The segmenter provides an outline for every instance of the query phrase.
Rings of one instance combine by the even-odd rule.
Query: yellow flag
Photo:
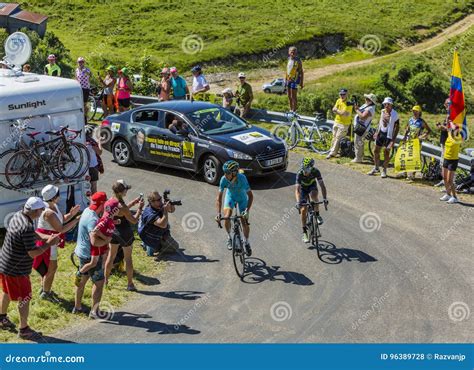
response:
[[[412,172],[421,171],[421,151],[420,142],[418,138],[410,139],[405,142],[401,141],[395,156],[395,172],[399,173],[402,172]]]

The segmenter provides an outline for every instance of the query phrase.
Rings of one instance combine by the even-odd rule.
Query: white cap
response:
[[[371,93],[367,94],[363,94],[365,95],[363,96],[371,101],[375,104],[377,103],[377,98],[375,94]]]
[[[36,210],[46,208],[48,207],[48,204],[44,202],[41,198],[37,197],[29,197],[24,206],[24,209],[27,211]]]
[[[83,57],[79,57],[77,60],[78,64],[80,62],[85,62],[85,59]]]
[[[386,97],[383,102],[382,104],[389,104],[393,105],[393,99],[390,97]]]
[[[42,189],[41,193],[43,198],[43,200],[47,202],[51,200],[59,194],[59,188],[53,185],[47,185]]]
[[[245,78],[246,77],[245,73],[241,72],[238,74],[238,78]]]
[[[232,89],[230,88],[224,88],[226,89],[222,90],[222,94],[227,94],[225,93],[232,94]]]

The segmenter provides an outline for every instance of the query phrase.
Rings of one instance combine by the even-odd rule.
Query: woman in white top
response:
[[[211,89],[207,81],[202,72],[202,70],[200,66],[196,66],[191,69],[193,75],[192,94],[194,95],[204,93]]]
[[[374,175],[380,172],[379,165],[380,167],[380,153],[383,147],[384,153],[384,157],[383,168],[381,174],[381,178],[387,178],[387,169],[390,158],[390,152],[394,145],[399,129],[399,118],[398,114],[393,107],[393,99],[387,96],[382,103],[384,107],[381,112],[379,123],[376,133],[374,135],[375,144],[376,144],[374,152],[374,168],[367,175]]]
[[[377,102],[377,99],[375,95],[371,93],[372,94],[364,94],[365,99],[365,103],[360,107],[355,107],[354,127],[355,139],[355,158],[350,162],[357,163],[362,163],[363,159],[364,149],[364,143],[367,132],[371,124],[372,120],[375,115],[375,106]]]
[[[58,204],[60,196],[59,188],[53,185],[47,185],[42,190],[42,196],[44,201],[48,204],[48,208],[43,211],[38,221],[38,231],[45,233],[49,232],[52,234],[58,233],[63,234],[72,229],[79,222],[79,218],[76,218],[67,224],[67,222],[76,216],[80,209],[79,205],[74,206],[69,213],[63,215],[59,209]],[[57,268],[58,245],[51,246],[50,251],[50,258],[48,268],[46,273],[42,278],[42,289],[40,297],[49,301],[59,303],[59,301],[55,293],[51,290]]]

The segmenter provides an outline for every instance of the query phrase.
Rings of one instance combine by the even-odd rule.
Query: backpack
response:
[[[354,144],[349,138],[345,137],[341,140],[340,144],[340,148],[341,156],[346,157],[354,158],[355,157],[355,153]]]

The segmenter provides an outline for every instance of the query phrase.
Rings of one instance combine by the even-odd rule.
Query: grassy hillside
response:
[[[185,67],[197,62],[228,58],[232,56],[258,54],[281,48],[298,40],[307,40],[319,35],[344,34],[346,44],[356,45],[364,35],[375,34],[380,40],[380,44],[375,47],[382,52],[397,49],[396,41],[413,42],[430,35],[463,16],[474,9],[474,2],[470,0],[428,0],[421,2],[408,1],[374,0],[369,4],[364,0],[344,1],[335,6],[332,0],[293,0],[289,1],[273,0],[239,0],[231,2],[220,0],[168,1],[146,0],[139,1],[127,0],[104,1],[82,0],[30,0],[20,1],[25,9],[37,11],[49,15],[48,29],[53,31],[71,51],[72,57],[82,55],[97,63],[104,59],[133,63],[145,52],[154,56],[154,65],[163,62]],[[183,48],[183,40],[187,40],[187,47]]]

